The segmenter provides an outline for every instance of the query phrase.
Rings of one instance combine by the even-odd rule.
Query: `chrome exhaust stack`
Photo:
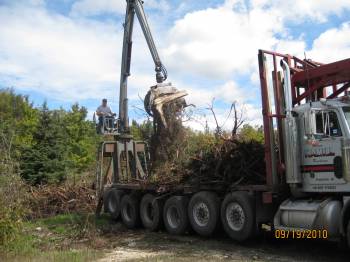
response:
[[[290,69],[288,64],[283,60],[281,60],[281,66],[284,72],[283,85],[284,96],[285,104],[285,114],[286,116],[283,120],[283,129],[284,150],[286,170],[286,180],[288,184],[297,184],[302,182],[301,173],[299,169],[300,163],[299,155],[300,157],[300,150],[298,146],[298,133],[296,120],[293,114],[293,107],[291,93]]]

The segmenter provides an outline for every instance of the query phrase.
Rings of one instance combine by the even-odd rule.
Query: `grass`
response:
[[[33,252],[29,254],[25,255],[21,254],[13,254],[5,255],[4,261],[22,262],[23,261],[39,261],[37,262],[46,261],[54,261],[61,262],[59,261],[65,262],[70,261],[74,262],[87,261],[94,261],[99,258],[100,258],[102,253],[94,250],[86,249],[81,249],[79,250],[73,250],[51,251],[41,251]]]
[[[108,220],[104,216],[96,220],[94,215],[65,214],[52,217],[25,222],[23,231],[13,243],[4,250],[0,251],[0,262],[3,258],[6,261],[93,261],[102,256],[102,251],[90,246],[89,243],[93,243],[93,238],[98,235],[98,229],[108,224]]]

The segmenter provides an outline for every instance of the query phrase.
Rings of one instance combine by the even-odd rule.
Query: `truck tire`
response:
[[[109,213],[108,202],[108,196],[111,190],[111,188],[109,188],[105,190],[103,194],[103,209],[104,213]]]
[[[140,215],[142,223],[144,227],[145,228],[151,231],[155,231],[159,229],[161,225],[162,221],[162,201],[157,199],[154,195],[150,194],[145,194],[142,198],[140,205]]]
[[[173,196],[166,201],[165,204],[163,212],[163,220],[166,228],[169,233],[175,235],[179,235],[183,234],[187,231],[188,227],[188,217],[187,212],[188,198],[184,196]]]
[[[118,190],[114,188],[112,188],[106,192],[106,198],[104,202],[104,203],[108,212],[114,220],[117,220],[119,218],[121,206],[121,199],[124,193],[122,190]]]
[[[139,208],[139,202],[138,198],[134,195],[130,194],[123,196],[121,202],[121,217],[124,224],[127,228],[131,229],[135,228],[140,225]]]
[[[219,218],[220,212],[220,201],[218,197],[215,193],[206,191],[201,191],[203,192],[199,192],[192,196],[188,206],[188,214],[189,220],[193,229],[197,233],[202,236],[210,236],[215,230],[217,226]]]
[[[255,233],[255,207],[254,202],[252,198],[247,192],[240,191],[227,194],[221,206],[221,217],[223,226],[226,233],[233,239],[241,242],[247,240],[252,237]]]

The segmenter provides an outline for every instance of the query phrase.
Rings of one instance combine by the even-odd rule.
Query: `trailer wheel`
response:
[[[254,202],[251,196],[246,192],[241,191],[232,193],[226,195],[221,207],[221,217],[223,226],[226,233],[233,239],[239,241],[244,241],[250,238],[254,235],[255,231],[255,219],[254,217],[255,213]]]
[[[156,198],[156,197],[151,194],[148,194],[144,195],[141,201],[140,208],[140,215],[143,226],[147,229],[151,231],[156,231],[161,226],[162,218],[162,201],[157,199]]]
[[[128,194],[130,195],[125,195],[122,197],[121,204],[121,217],[123,222],[127,228],[131,229],[136,228],[139,224],[140,220],[139,213],[139,205],[138,198],[134,195]]]
[[[188,228],[188,221],[187,210],[188,198],[184,196],[173,196],[167,200],[164,207],[163,216],[164,223],[167,230],[170,234],[179,235],[180,235],[186,232]]]
[[[203,192],[199,192],[192,196],[188,206],[188,214],[190,222],[192,227],[199,235],[206,236],[210,236],[215,230],[217,226],[219,218],[220,210],[220,201],[218,197],[215,193],[206,191],[201,191]]]
[[[105,207],[110,214],[113,219],[117,220],[120,214],[121,204],[121,199],[124,193],[123,191],[112,188],[106,192],[106,198],[104,202],[104,203],[106,207]]]

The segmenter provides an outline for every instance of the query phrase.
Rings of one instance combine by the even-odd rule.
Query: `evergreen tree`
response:
[[[65,142],[65,135],[60,114],[56,111],[50,111],[47,106],[45,101],[39,113],[39,119],[38,126],[33,135],[34,145],[30,147],[26,147],[23,152],[21,159],[21,175],[33,184],[38,184],[52,182],[58,182],[63,181],[66,177],[67,159],[66,155],[67,151],[67,145]]]

